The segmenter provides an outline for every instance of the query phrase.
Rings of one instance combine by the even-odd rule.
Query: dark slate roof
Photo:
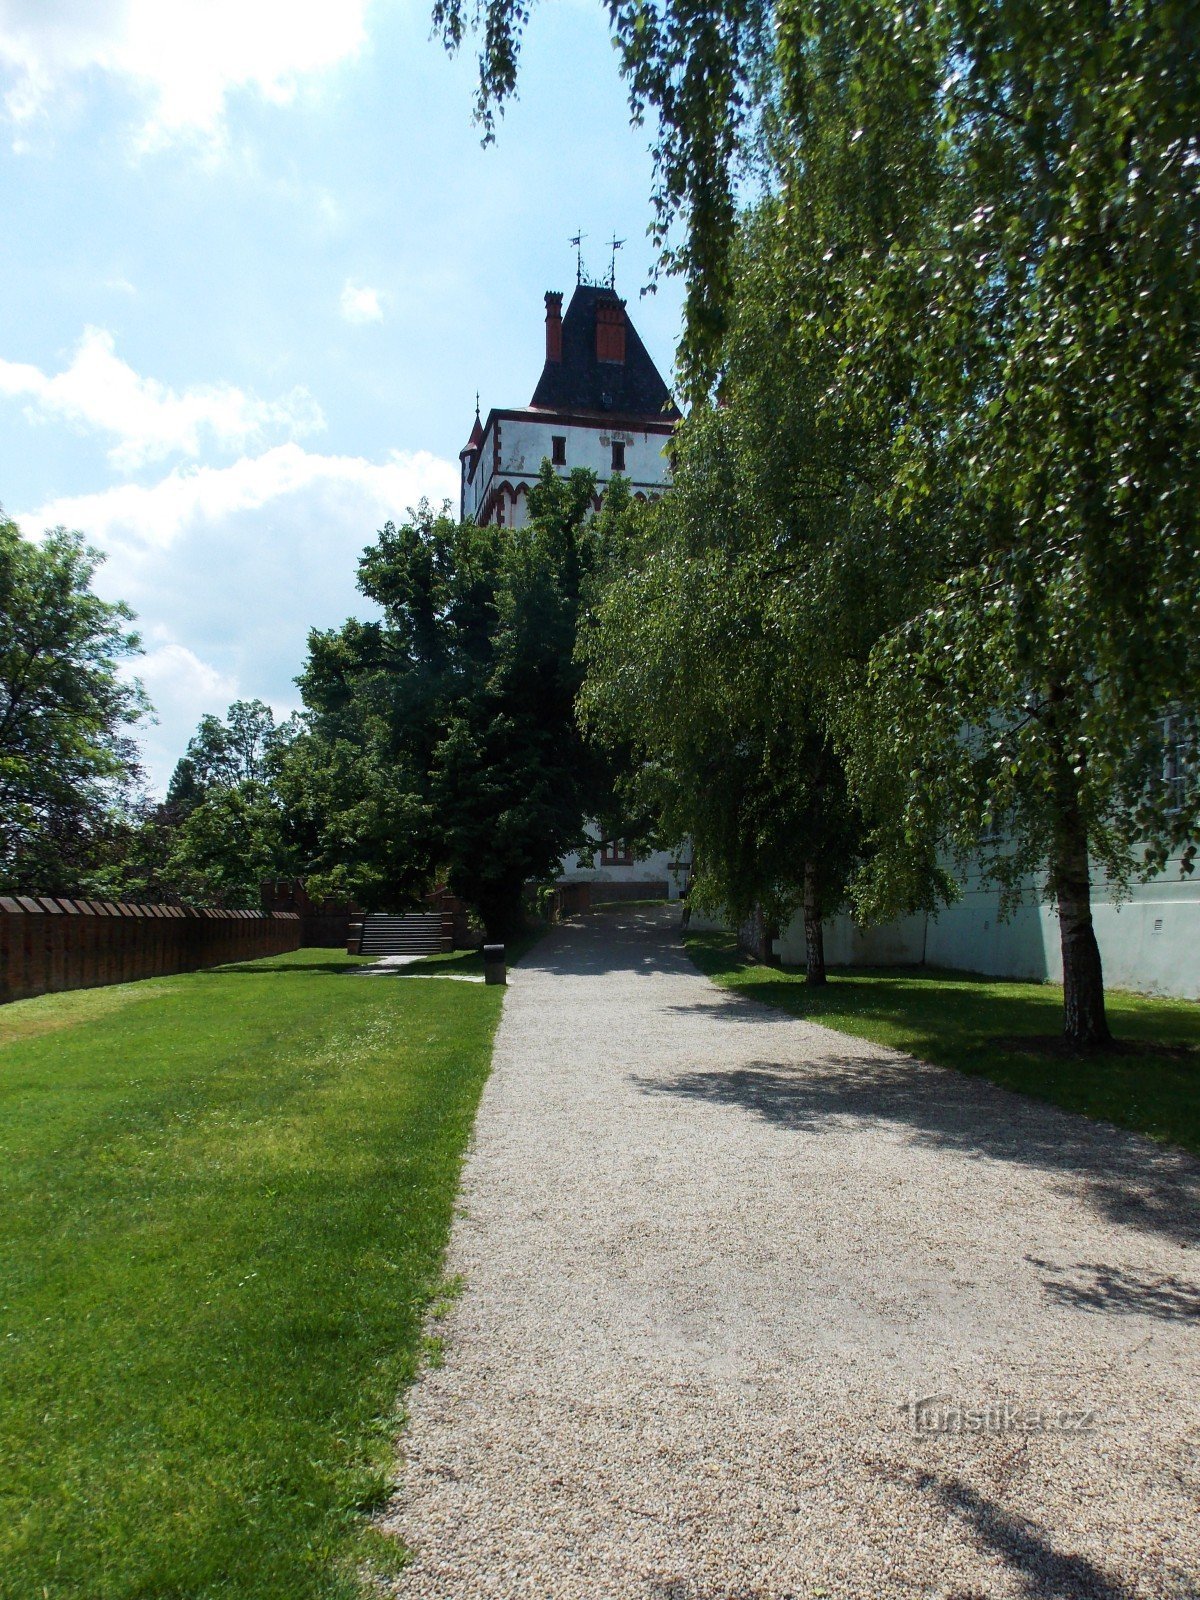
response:
[[[623,305],[613,289],[603,286],[578,284],[562,321],[562,362],[547,361],[530,403],[532,408],[561,411],[610,412],[627,417],[645,417],[657,420],[676,420],[680,415],[664,382],[626,313],[626,356],[623,364],[597,362],[595,351],[596,305],[603,300]]]
[[[484,437],[479,411],[477,406],[473,426],[467,443],[460,452],[460,457],[477,451],[482,443]]]

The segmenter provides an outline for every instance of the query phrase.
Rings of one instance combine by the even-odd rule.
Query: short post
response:
[[[504,943],[497,944],[484,944],[483,949],[484,971],[485,983],[492,984],[506,985],[506,952]]]

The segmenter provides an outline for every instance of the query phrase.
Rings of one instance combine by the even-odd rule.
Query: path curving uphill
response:
[[[690,966],[666,909],[599,915],[556,929],[512,975],[447,1266],[467,1285],[445,1324],[446,1358],[412,1392],[399,1491],[385,1522],[415,1553],[391,1591],[410,1600],[537,1596],[539,1600],[843,1600],[1180,1600],[1200,1594],[1200,1163],[1137,1138],[720,992]]]

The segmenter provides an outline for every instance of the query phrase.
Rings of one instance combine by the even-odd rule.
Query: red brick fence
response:
[[[286,952],[300,947],[301,920],[297,913],[199,910],[189,907],[0,896],[0,1002],[56,991],[118,983]]]

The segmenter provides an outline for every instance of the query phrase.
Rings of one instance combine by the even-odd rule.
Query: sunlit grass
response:
[[[162,1600],[172,1597],[331,1597],[356,1593],[355,1563],[388,1555],[362,1515],[386,1495],[397,1423],[396,1400],[419,1360],[424,1310],[437,1291],[461,1160],[486,1072],[502,993],[482,985],[397,983],[347,974],[358,958],[311,950],[215,971],[21,1002],[0,1009],[0,1594],[25,1597]]]

